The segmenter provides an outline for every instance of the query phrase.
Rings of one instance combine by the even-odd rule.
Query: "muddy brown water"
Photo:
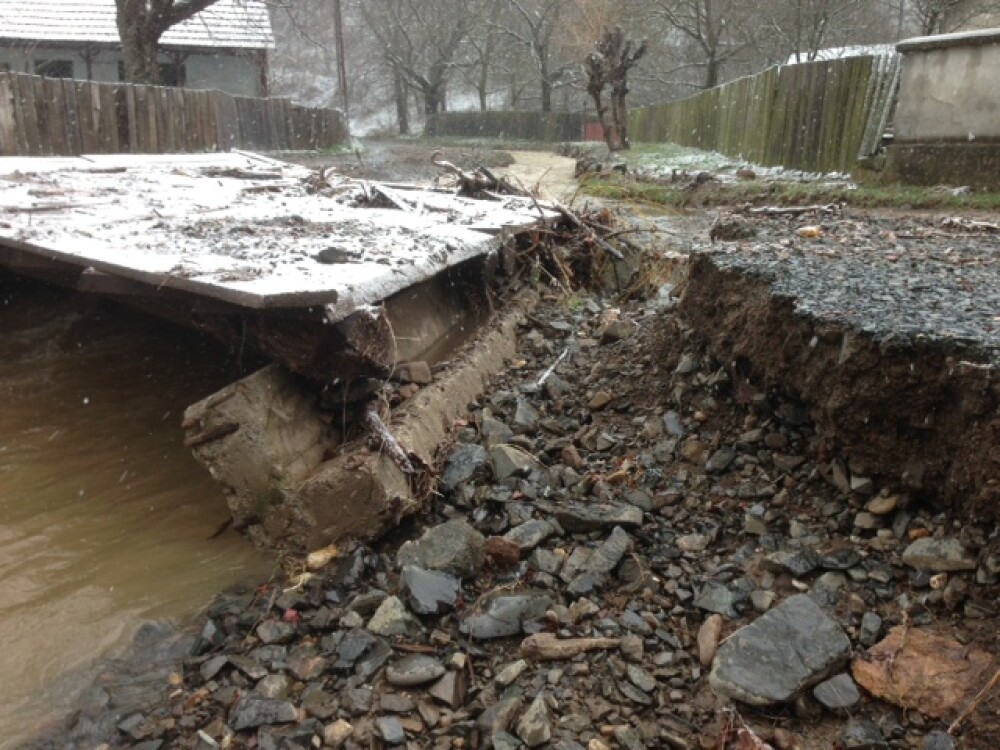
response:
[[[263,580],[274,564],[232,531],[209,540],[228,516],[222,493],[183,445],[179,424],[184,408],[242,374],[230,355],[197,335],[111,305],[0,274],[0,747],[13,747],[72,707],[75,697],[94,680],[102,661],[126,650],[140,626],[151,621],[179,628],[205,607],[215,594],[236,584]]]

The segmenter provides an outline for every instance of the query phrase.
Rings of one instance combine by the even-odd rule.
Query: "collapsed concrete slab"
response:
[[[273,365],[190,407],[184,416],[188,443],[216,480],[226,488],[228,504],[236,522],[260,546],[305,551],[347,538],[374,539],[420,508],[427,499],[433,477],[425,470],[408,476],[387,452],[369,446],[366,435],[342,434],[339,413],[319,410],[315,389]],[[530,293],[513,302],[483,327],[484,334],[459,352],[426,386],[394,411],[388,428],[405,452],[425,468],[433,466],[436,450],[470,403],[481,395],[490,376],[501,370],[516,352],[515,332],[519,322],[536,301]]]

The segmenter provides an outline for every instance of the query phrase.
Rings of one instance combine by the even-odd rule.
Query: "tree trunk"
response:
[[[403,79],[402,74],[398,69],[394,69],[393,76],[393,88],[396,108],[398,127],[400,135],[408,135],[410,132],[408,110],[408,92]]]
[[[631,145],[628,133],[628,110],[626,100],[628,91],[619,89],[616,86],[612,96],[613,100],[612,107],[614,123],[617,133],[618,150],[629,150]]]
[[[540,81],[541,87],[541,111],[544,113],[550,113],[552,110],[552,84],[548,77],[543,74]]]
[[[118,20],[119,32],[122,45],[124,74],[125,80],[130,82],[156,84],[160,82],[159,67],[157,63],[158,39],[147,32],[148,25],[145,18],[145,9],[119,13]]]
[[[720,65],[718,60],[714,53],[709,55],[706,61],[706,71],[704,89],[710,89],[716,87],[719,82]]]

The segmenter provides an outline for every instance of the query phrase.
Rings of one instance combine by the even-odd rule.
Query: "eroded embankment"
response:
[[[1000,498],[1000,377],[988,347],[970,345],[970,341],[929,333],[892,331],[892,314],[879,319],[878,300],[869,296],[861,303],[877,308],[866,313],[878,321],[875,327],[851,319],[851,305],[840,300],[843,315],[810,312],[809,296],[821,290],[803,288],[799,296],[773,272],[750,256],[710,253],[695,255],[680,307],[681,315],[707,340],[715,354],[752,382],[791,393],[809,404],[822,441],[820,454],[847,456],[847,467],[830,460],[825,466],[833,481],[848,484],[872,477],[939,505],[995,519]],[[921,320],[921,310],[913,308],[911,322]],[[871,270],[863,265],[856,270],[862,277]],[[746,386],[746,398],[754,398],[751,386]]]

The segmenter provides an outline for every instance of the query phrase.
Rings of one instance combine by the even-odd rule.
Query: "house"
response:
[[[0,0],[0,70],[106,82],[120,81],[123,77],[122,55],[117,26],[115,0]],[[207,9],[168,30],[160,40],[161,79],[164,84],[219,90],[243,96],[266,96],[268,88],[268,52],[274,48],[274,39],[266,6],[262,0],[219,0]]]

